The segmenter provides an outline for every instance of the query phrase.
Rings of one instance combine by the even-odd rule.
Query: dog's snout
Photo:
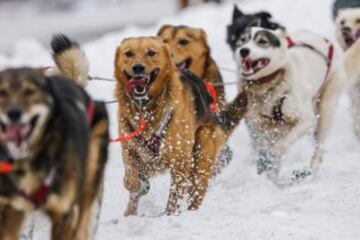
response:
[[[250,53],[250,49],[248,48],[244,48],[240,49],[240,55],[242,58],[246,58]]]
[[[350,27],[343,27],[342,26],[341,31],[344,35],[351,35],[352,30],[351,29]]]
[[[11,121],[15,122],[19,121],[22,115],[22,113],[21,109],[20,109],[16,107],[12,107],[14,108],[10,108],[7,112],[8,117]]]
[[[142,64],[135,64],[132,68],[134,73],[137,74],[139,74],[144,73],[145,69],[145,66]]]

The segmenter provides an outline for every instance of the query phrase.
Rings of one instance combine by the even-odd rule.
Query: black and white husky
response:
[[[344,59],[348,80],[349,92],[352,108],[351,106],[355,133],[360,141],[360,66],[360,40],[359,42],[360,34],[360,0],[337,0],[333,7],[333,12],[336,25],[336,37],[345,52]]]
[[[283,28],[273,30],[260,27],[248,27],[238,38],[236,44],[235,57],[238,67],[240,88],[246,91],[248,99],[248,111],[246,117],[247,124],[253,131],[259,155],[258,162],[258,173],[265,171],[272,180],[278,180],[280,161],[291,145],[313,127],[315,128],[315,151],[313,155],[310,168],[302,172],[295,172],[295,179],[309,174],[313,171],[318,169],[322,162],[324,151],[324,143],[332,121],[334,111],[343,85],[344,71],[342,63],[330,42],[318,35],[305,30],[297,32],[289,36]]]

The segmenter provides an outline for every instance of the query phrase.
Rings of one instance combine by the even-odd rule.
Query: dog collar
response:
[[[260,85],[268,83],[275,79],[282,71],[283,73],[283,69],[279,69],[269,75],[262,77],[258,79],[247,79],[247,81],[250,85],[254,84],[255,85]]]

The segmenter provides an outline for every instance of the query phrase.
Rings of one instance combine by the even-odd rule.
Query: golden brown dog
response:
[[[199,28],[194,28],[186,26],[181,26],[163,25],[157,35],[163,38],[164,42],[169,44],[172,54],[178,68],[182,69],[186,68],[203,80],[206,83],[213,83],[215,90],[214,94],[211,86],[207,86],[216,103],[215,108],[222,110],[225,105],[225,95],[222,77],[216,63],[211,56],[210,48],[207,42],[207,37],[205,31]]]
[[[125,169],[124,185],[130,192],[129,202],[125,215],[136,215],[140,197],[148,191],[149,178],[170,169],[171,181],[170,192],[166,210],[167,214],[173,214],[179,212],[180,201],[190,194],[190,202],[189,209],[198,209],[205,195],[209,180],[212,175],[218,149],[222,147],[231,132],[243,116],[246,105],[246,100],[241,94],[218,115],[212,113],[210,107],[211,97],[207,92],[202,81],[188,71],[182,73],[178,71],[167,44],[159,37],[140,37],[125,39],[117,49],[115,59],[115,73],[117,81],[116,96],[119,101],[119,131],[123,138],[122,146]]]

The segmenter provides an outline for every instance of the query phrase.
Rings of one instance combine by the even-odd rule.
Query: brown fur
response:
[[[88,122],[84,111],[79,104],[86,106],[91,100],[82,89],[71,82],[60,77],[47,77],[41,72],[31,69],[11,69],[0,73],[0,116],[6,115],[6,109],[16,106],[21,109],[23,115],[28,114],[33,106],[40,104],[49,110],[49,114],[44,122],[38,122],[40,130],[30,137],[30,152],[27,157],[17,160],[13,163],[16,171],[0,176],[0,191],[2,197],[5,201],[0,205],[0,239],[13,240],[17,239],[21,225],[27,213],[32,212],[37,207],[48,215],[52,223],[51,240],[84,240],[89,239],[88,233],[93,203],[98,195],[103,176],[104,168],[107,157],[108,133],[108,121],[105,106],[101,103],[95,102],[95,108],[92,120]],[[44,179],[48,174],[56,165],[55,177],[50,186],[49,193],[43,204],[37,206],[30,200],[24,197],[18,190],[24,191],[30,195],[36,192],[44,183]],[[1,140],[1,151],[6,151],[6,143]],[[15,183],[16,188],[9,185],[10,179]]]
[[[192,198],[188,209],[198,209],[205,195],[209,180],[212,175],[216,155],[219,149],[225,142],[230,133],[230,129],[226,130],[216,123],[216,118],[198,118],[194,112],[196,107],[193,92],[188,83],[182,79],[172,59],[167,45],[158,37],[141,37],[125,39],[117,49],[115,59],[115,75],[117,80],[116,95],[119,101],[119,132],[121,136],[132,131],[129,124],[136,128],[138,124],[136,118],[144,118],[148,124],[141,134],[145,139],[150,138],[162,120],[164,109],[173,108],[168,128],[163,140],[160,157],[153,159],[138,140],[132,139],[122,143],[123,155],[125,170],[124,185],[130,193],[129,203],[124,215],[135,215],[140,197],[139,193],[142,182],[140,175],[152,177],[162,173],[168,169],[171,175],[171,186],[166,210],[167,214],[173,214],[179,212],[179,204],[188,192]],[[149,87],[148,93],[150,100],[146,106],[138,106],[126,93],[126,86],[128,79],[125,73],[133,74],[132,67],[139,63],[144,64],[146,74],[159,67],[159,74]],[[156,55],[151,57],[146,54],[150,49],[156,52]],[[245,105],[242,101],[238,111],[243,113]],[[130,58],[127,54],[130,50],[133,54]],[[242,117],[241,113],[239,119],[235,124],[239,122]]]
[[[225,106],[225,94],[222,77],[216,63],[211,56],[210,48],[207,42],[207,37],[205,31],[199,28],[194,28],[186,26],[181,26],[163,25],[157,35],[163,38],[165,43],[169,44],[175,62],[178,64],[188,59],[192,60],[189,70],[200,78],[205,82],[214,83],[217,94],[216,104],[221,111]],[[180,43],[185,40],[188,42],[185,46]]]

